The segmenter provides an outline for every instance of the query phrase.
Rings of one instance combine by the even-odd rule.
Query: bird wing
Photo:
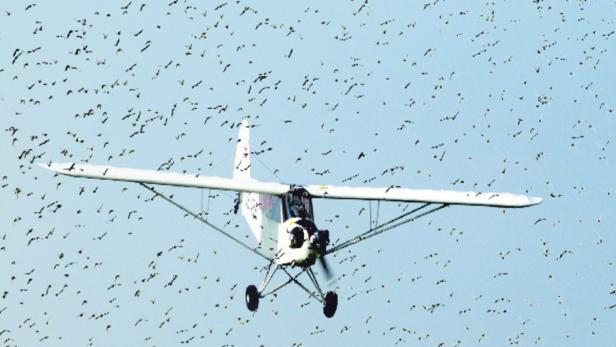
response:
[[[470,192],[443,190],[413,189],[392,187],[388,188],[354,187],[319,185],[310,185],[305,187],[311,196],[318,198],[343,199],[372,200],[394,201],[403,202],[438,203],[452,205],[469,205],[499,207],[526,207],[538,204],[543,200],[541,198],[509,193],[477,192]]]
[[[120,181],[150,184],[178,186],[185,187],[204,188],[275,195],[281,195],[287,192],[291,186],[273,182],[264,182],[255,180],[233,179],[211,176],[205,176],[197,174],[191,174],[162,171],[147,170],[85,164],[63,163],[55,163],[43,164],[39,163],[38,165],[48,170],[68,176]]]

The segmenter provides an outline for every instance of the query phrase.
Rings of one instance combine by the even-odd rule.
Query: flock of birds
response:
[[[7,4],[0,14],[1,133],[0,138],[0,344],[6,346],[69,345],[174,345],[178,344],[296,346],[323,344],[467,346],[471,345],[610,345],[616,312],[616,281],[614,277],[614,170],[609,161],[614,147],[614,25],[613,6],[605,3],[532,1],[512,4],[500,1],[465,5],[436,0],[420,4],[350,1],[344,4],[269,4],[228,1],[211,5],[189,0],[176,0],[163,4],[129,1],[90,5],[76,1],[60,8],[51,3]],[[308,183],[504,191],[542,196],[545,204],[528,210],[452,209],[367,242],[332,258],[341,302],[335,319],[324,321],[317,304],[298,291],[287,289],[264,301],[256,315],[244,309],[244,286],[262,280],[264,264],[137,186],[55,177],[34,164],[52,162],[89,163],[230,176],[237,126],[245,116],[252,124],[253,175],[265,180]],[[366,229],[375,220],[409,208],[404,205],[316,201],[316,224],[331,230],[334,240],[342,240]],[[193,207],[215,223],[251,241],[245,222],[233,213],[233,194],[165,188],[165,192]]]

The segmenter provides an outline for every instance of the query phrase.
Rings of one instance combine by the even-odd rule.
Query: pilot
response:
[[[298,205],[297,203],[293,205],[292,204],[291,209],[293,216],[301,218],[306,218],[307,216],[306,210],[303,204],[299,203]]]

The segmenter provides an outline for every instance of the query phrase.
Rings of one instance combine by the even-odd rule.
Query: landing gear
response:
[[[248,310],[253,312],[257,310],[260,298],[265,298],[291,283],[295,283],[311,297],[319,302],[323,305],[323,313],[328,318],[333,317],[336,311],[338,302],[338,297],[335,292],[331,291],[324,294],[319,285],[315,275],[310,267],[305,268],[297,274],[291,275],[285,267],[276,265],[272,262],[267,268],[266,272],[266,276],[259,288],[253,285],[247,286],[245,298]],[[288,280],[279,285],[272,290],[266,291],[266,288],[272,279],[274,275],[279,269],[285,273],[289,277]],[[311,291],[298,280],[298,277],[305,272],[315,287],[316,291]]]
[[[325,295],[324,302],[323,312],[326,317],[329,318],[333,317],[335,313],[337,308],[338,298],[336,293],[331,291],[330,291]]]
[[[258,307],[260,295],[255,285],[251,285],[246,288],[246,296],[245,296],[247,308],[251,311],[256,311]]]

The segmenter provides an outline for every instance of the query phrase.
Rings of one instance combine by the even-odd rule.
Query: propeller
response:
[[[331,271],[327,262],[324,256],[325,255],[320,255],[318,259],[319,259],[319,263],[323,270],[325,276],[328,281],[329,281],[332,279],[333,275],[332,271]]]
[[[334,275],[327,262],[325,258],[326,250],[327,246],[329,243],[329,230],[320,230],[316,232],[317,238],[312,240],[313,242],[313,247],[315,247],[317,251],[317,255],[319,263],[327,280],[331,284]]]

